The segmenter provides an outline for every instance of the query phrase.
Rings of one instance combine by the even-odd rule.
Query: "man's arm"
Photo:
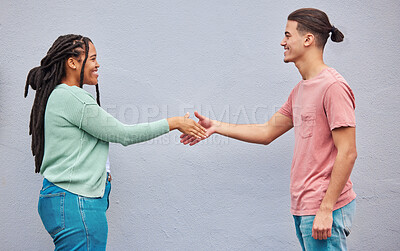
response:
[[[312,235],[314,239],[326,239],[331,236],[331,230],[333,222],[332,211],[350,176],[357,156],[356,146],[355,131],[355,127],[343,127],[332,130],[332,136],[336,147],[338,151],[332,171],[331,178],[327,191],[321,203],[319,210],[316,215],[313,224]]]
[[[269,121],[263,124],[233,124],[216,121],[210,119],[195,112],[195,116],[199,119],[198,123],[207,129],[207,136],[217,133],[222,135],[250,143],[254,143],[263,144],[267,145],[280,136],[289,130],[293,127],[292,119],[278,112],[273,115]],[[186,135],[182,135],[181,138],[182,138],[181,143],[193,145],[199,142],[200,140]]]

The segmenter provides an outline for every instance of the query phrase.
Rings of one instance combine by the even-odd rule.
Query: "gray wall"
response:
[[[51,250],[53,245],[38,216],[37,203],[42,177],[35,173],[28,132],[29,117],[34,91],[24,100],[23,95],[26,76],[30,69],[37,66],[54,40],[61,34],[76,33],[88,36],[95,42],[101,67],[99,80],[103,107],[120,120],[129,124],[156,120],[198,110],[213,118],[235,123],[263,123],[281,106],[300,77],[295,65],[283,63],[283,50],[279,44],[283,36],[287,15],[299,7],[314,7],[326,10],[333,24],[345,33],[345,40],[342,44],[327,43],[325,62],[335,68],[345,77],[356,95],[356,104],[358,157],[352,176],[358,199],[357,212],[352,233],[348,239],[350,250],[395,250],[400,246],[398,213],[399,203],[399,96],[400,6],[396,0],[348,1],[220,1],[22,1],[0,0],[0,157],[2,164],[0,176],[0,237],[2,250]],[[180,134],[176,131],[149,142],[126,147],[112,143],[110,150],[113,179],[110,208],[108,212],[109,230],[108,250],[299,250],[289,206],[289,177],[294,137],[291,131],[269,146],[254,145],[216,136],[194,147],[187,147],[177,143]]]

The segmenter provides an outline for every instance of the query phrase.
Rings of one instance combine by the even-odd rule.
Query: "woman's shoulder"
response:
[[[83,104],[97,104],[95,100],[91,94],[83,89],[79,87],[75,86],[69,86],[65,84],[60,84],[56,86],[51,95],[51,98],[60,101],[64,100],[67,101],[71,102],[73,101],[77,101]]]

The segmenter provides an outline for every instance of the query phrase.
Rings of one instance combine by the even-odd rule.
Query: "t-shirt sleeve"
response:
[[[293,114],[292,107],[293,89],[289,96],[287,100],[278,111],[280,113],[292,119]]]
[[[347,84],[339,82],[336,82],[329,87],[326,92],[324,98],[324,107],[328,122],[331,130],[341,127],[356,127],[355,118],[355,100],[353,92]]]

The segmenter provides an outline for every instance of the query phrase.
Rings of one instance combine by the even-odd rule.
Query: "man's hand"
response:
[[[328,209],[319,209],[314,219],[312,231],[312,237],[315,239],[321,240],[325,240],[330,237],[331,237],[331,232],[333,221],[332,211]]]
[[[193,137],[195,139],[200,139],[205,138],[207,137],[206,133],[206,129],[198,123],[197,123],[191,119],[189,119],[189,113],[188,113],[183,117],[176,117],[168,118],[167,120],[169,125],[170,131],[176,129],[177,129],[186,135],[189,135],[189,137]]]
[[[356,148],[355,131],[355,127],[341,127],[333,130],[332,135],[335,146],[338,151],[333,168],[332,167],[331,179],[328,186],[327,191],[321,203],[319,210],[316,215],[313,223],[312,236],[315,239],[326,239],[331,236],[331,231],[333,220],[332,212],[335,205],[349,178],[357,156]]]
[[[215,127],[216,127],[215,122],[206,117],[201,115],[196,111],[194,112],[195,116],[199,119],[198,124],[199,124],[208,131],[205,133],[207,138],[211,135],[216,131]],[[189,144],[191,146],[201,141],[202,139],[197,138],[186,134],[182,134],[181,136],[181,140],[180,142],[186,145],[187,144]]]

